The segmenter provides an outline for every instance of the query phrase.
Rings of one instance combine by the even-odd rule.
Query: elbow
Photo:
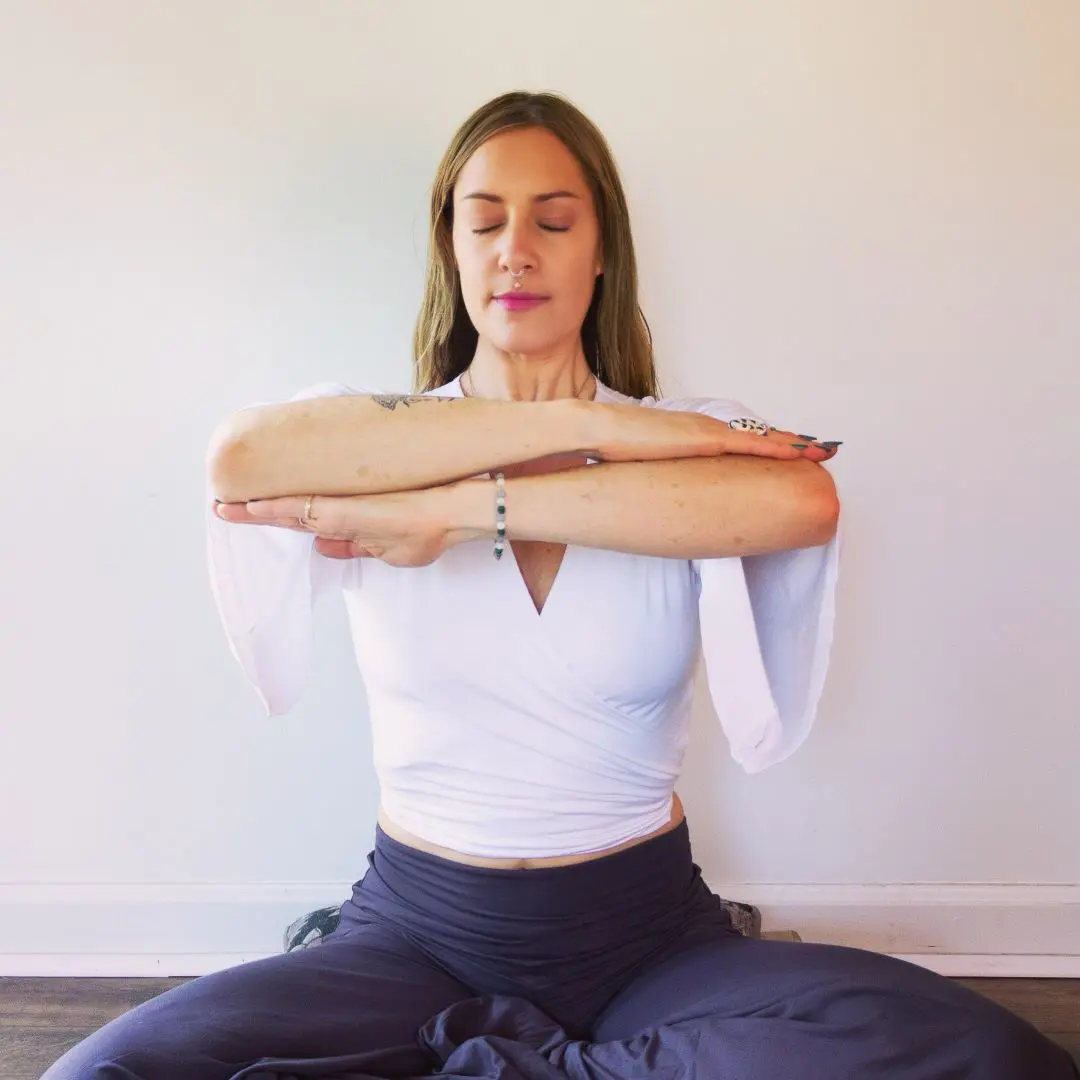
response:
[[[840,504],[834,490],[830,495],[817,500],[810,516],[813,538],[808,546],[822,546],[833,540],[837,533],[840,511]]]
[[[779,475],[783,475],[783,488],[777,491],[777,497],[786,510],[779,518],[783,523],[779,547],[788,549],[818,547],[829,543],[836,535],[840,512],[840,505],[834,482],[829,472],[816,463],[806,461],[790,462]]]
[[[828,543],[836,536],[840,513],[840,503],[833,480],[829,473],[818,465],[814,467],[814,482],[806,486],[803,516],[808,535],[807,540],[803,546],[820,546]]]
[[[207,481],[212,496],[224,503],[245,502],[252,497],[252,468],[255,456],[241,414],[236,414],[226,418],[213,433],[205,455],[205,462]]]

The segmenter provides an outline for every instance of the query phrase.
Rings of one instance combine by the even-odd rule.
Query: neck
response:
[[[469,396],[512,401],[541,401],[574,397],[591,398],[595,391],[595,382],[579,342],[570,350],[543,355],[507,353],[480,342],[472,361],[462,378],[463,391]]]

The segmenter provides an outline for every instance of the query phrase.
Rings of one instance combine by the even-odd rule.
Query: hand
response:
[[[609,462],[654,460],[736,454],[791,460],[806,459],[817,462],[830,460],[836,454],[838,443],[817,443],[810,439],[781,429],[770,428],[767,435],[736,431],[725,422],[704,414],[621,404],[604,404],[593,406],[608,413],[602,423],[606,436],[591,454]]]
[[[309,526],[300,525],[299,517],[304,511],[306,496],[294,496],[241,503],[217,503],[214,507],[219,517],[233,523],[282,527],[315,535],[315,550],[330,558],[374,557],[394,566],[413,567],[430,564],[457,541],[439,488],[405,492],[356,496],[316,496],[313,500]]]

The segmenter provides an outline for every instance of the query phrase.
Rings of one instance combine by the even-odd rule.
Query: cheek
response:
[[[562,268],[563,280],[577,293],[585,291],[590,297],[595,280],[598,263],[598,247],[596,234],[592,229],[581,228],[572,247],[568,246],[563,253]]]
[[[594,291],[596,279],[596,261],[594,256],[590,253],[577,255],[564,269],[562,277],[563,292],[567,303],[583,313],[588,307]]]
[[[454,255],[463,296],[467,306],[482,300],[487,277],[486,264],[482,254],[466,241],[461,243],[455,235],[454,242]]]

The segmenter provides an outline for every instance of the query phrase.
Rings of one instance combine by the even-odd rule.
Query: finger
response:
[[[838,448],[842,443],[838,441],[826,441],[816,440],[812,436],[789,432],[785,430],[770,427],[767,436],[771,440],[786,444],[799,451],[802,456],[815,460],[825,460],[835,455]],[[821,451],[815,454],[814,450]]]
[[[266,526],[270,525],[308,533],[310,530],[300,524],[296,518],[271,518],[263,516],[256,517],[252,515],[244,503],[217,503],[214,507],[218,517],[231,523]]]
[[[828,440],[818,440],[814,436],[794,433],[781,429],[769,427],[768,437],[788,442],[797,449],[812,446],[824,451],[827,457],[833,456],[841,445],[843,445],[842,441]]]
[[[247,511],[255,522],[266,522],[282,524],[289,528],[298,526],[303,530],[326,537],[347,538],[355,532],[355,525],[348,519],[358,503],[357,497],[337,497],[321,496],[309,503],[308,497],[289,496],[275,499],[249,501],[246,505]],[[309,505],[312,509],[307,513]]]
[[[732,432],[725,440],[724,452],[772,458],[780,460],[796,460],[803,457],[820,458],[824,456],[824,452],[810,444],[770,434],[765,436],[753,433]]]
[[[732,432],[725,441],[724,452],[771,458],[781,460],[792,460],[805,459],[817,462],[828,460],[836,453],[836,444],[803,443],[797,436],[793,438],[770,432],[766,437],[752,433]]]
[[[256,521],[249,512],[245,503],[215,503],[214,509],[218,517],[233,523],[246,523]]]
[[[818,441],[815,435],[803,434],[794,432],[787,429],[782,429],[777,427],[769,426],[768,430],[769,434],[775,434],[784,437],[788,437],[793,440],[810,443]]]
[[[298,522],[304,512],[306,497],[289,496],[280,498],[248,501],[245,505],[248,513],[256,520],[273,519],[291,519]]]
[[[218,517],[232,523],[264,523],[252,517],[244,503],[215,503],[214,509]]]
[[[344,539],[329,538],[317,536],[314,543],[315,550],[324,556],[340,559],[350,559],[360,557],[367,557],[371,552],[355,542]]]

